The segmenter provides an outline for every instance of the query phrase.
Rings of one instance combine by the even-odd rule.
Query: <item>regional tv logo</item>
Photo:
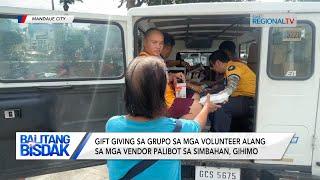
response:
[[[297,17],[293,14],[251,14],[250,17],[250,27],[296,27],[297,23]]]
[[[82,142],[84,137],[86,137],[86,133],[75,133],[71,132],[67,133],[47,132],[16,132],[16,159],[76,159],[83,147]]]

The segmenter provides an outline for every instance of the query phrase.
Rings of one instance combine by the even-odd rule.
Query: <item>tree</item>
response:
[[[82,32],[80,31],[73,31],[72,33],[71,31],[69,35],[68,35],[63,43],[63,53],[66,60],[67,58],[67,61],[71,61],[71,62],[75,61],[76,57],[76,52],[84,48],[85,42],[85,38]]]
[[[60,4],[63,4],[64,11],[68,11],[69,7],[69,5],[73,4],[76,2],[74,1],[84,2],[81,0],[60,0]]]
[[[98,62],[99,61],[111,62],[112,59],[116,59],[115,55],[120,54],[118,50],[122,48],[121,33],[118,27],[113,25],[101,26],[103,25],[98,25],[90,24],[90,29],[86,37],[88,38],[88,45],[84,51],[85,51],[84,55],[86,59],[89,59],[94,60]]]
[[[23,33],[24,33],[25,29],[20,28],[18,24],[13,21],[9,19],[0,19],[0,63],[4,62],[4,63],[8,65],[3,67],[7,67],[0,72],[0,76],[3,78],[10,79],[15,79],[21,77],[25,75],[27,71],[27,66],[24,62],[24,58],[26,47],[25,45]]]
[[[251,1],[255,1],[253,0],[120,0],[120,4],[119,7],[120,7],[125,3],[123,2],[127,2],[126,6],[128,10],[129,9],[133,7],[137,7],[141,6],[144,2],[145,3],[149,6],[158,5],[164,4],[162,5],[169,4],[175,4],[192,3],[210,2],[234,2]]]
[[[19,59],[20,52],[22,48],[23,38],[21,30],[18,25],[10,20],[5,19],[1,19],[0,22],[1,27],[0,32],[0,55],[1,55],[0,59],[7,60],[15,60]]]
[[[284,0],[287,2],[320,2],[320,0]]]

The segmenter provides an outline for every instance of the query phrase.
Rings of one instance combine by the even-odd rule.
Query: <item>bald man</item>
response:
[[[175,83],[177,78],[182,79],[186,78],[180,73],[175,74],[168,74],[168,82],[165,93],[165,98],[168,109],[168,116],[171,117],[177,118],[192,119],[200,112],[202,107],[198,101],[191,98],[176,98],[174,89]],[[150,28],[152,29],[147,30],[145,34],[143,47],[143,51],[138,56],[154,56],[161,57],[161,53],[163,49],[164,45],[164,38],[163,34],[160,30],[155,28]]]
[[[164,37],[161,31],[155,28],[150,28],[150,29],[146,31],[143,43],[144,47],[143,51],[138,55],[140,56],[156,56],[160,57],[161,52],[164,46]]]

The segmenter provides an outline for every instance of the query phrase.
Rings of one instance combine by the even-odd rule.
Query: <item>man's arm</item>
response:
[[[186,85],[187,87],[198,93],[201,93],[203,91],[203,87],[192,83],[187,82]]]
[[[221,106],[219,105],[214,104],[210,102],[210,97],[208,94],[206,97],[206,101],[202,109],[198,115],[196,116],[194,120],[198,122],[200,125],[202,130],[203,129],[205,128],[208,117],[208,115],[210,112],[214,112],[215,111],[219,108],[221,108]]]
[[[169,67],[177,66],[181,65],[187,68],[188,69],[190,69],[190,66],[187,62],[178,60],[166,60],[166,64],[168,68]]]
[[[166,64],[168,68],[169,67],[180,65],[180,61],[176,60],[166,60]]]
[[[228,76],[227,81],[227,85],[225,89],[218,93],[227,93],[229,97],[234,91],[235,91],[239,83],[240,79],[240,77],[238,75],[232,74]]]

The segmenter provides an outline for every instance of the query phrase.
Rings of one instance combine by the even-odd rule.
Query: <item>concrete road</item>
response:
[[[106,165],[99,165],[101,166],[96,166],[68,171],[43,175],[32,177],[27,178],[24,180],[85,180],[89,179],[96,180],[107,180],[109,179],[107,170]]]

